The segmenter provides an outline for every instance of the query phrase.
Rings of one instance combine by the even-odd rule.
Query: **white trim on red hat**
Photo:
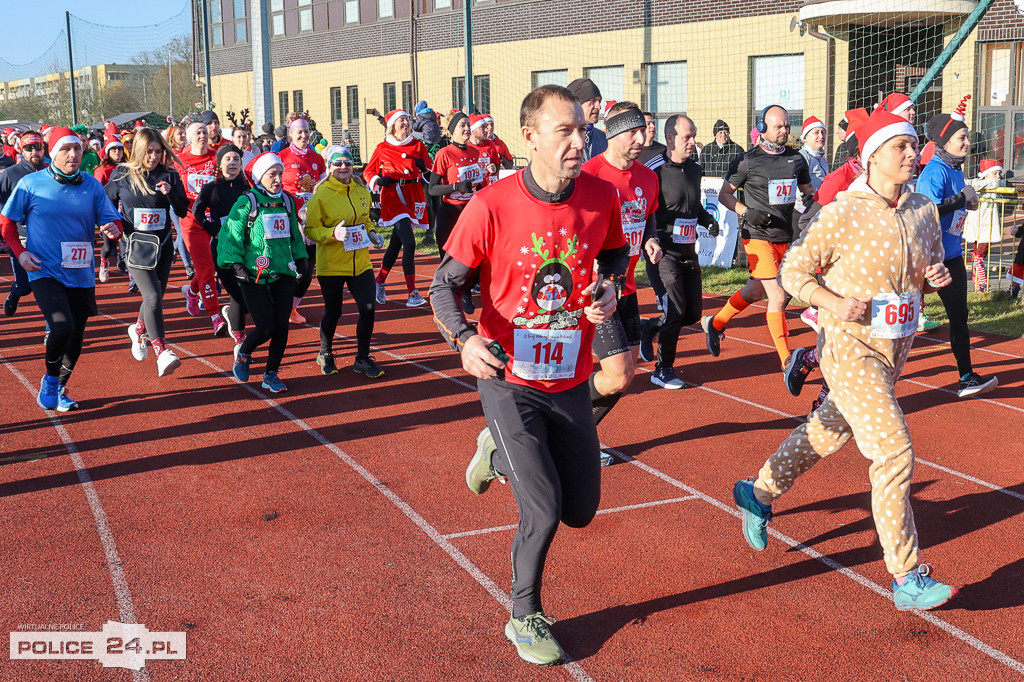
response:
[[[817,118],[812,116],[804,121],[800,139],[804,139],[811,130],[818,128],[826,129],[825,125]]]
[[[483,115],[477,114],[471,114],[470,117],[470,131],[475,130],[481,127],[487,123],[487,119]]]
[[[51,152],[60,150],[65,145],[70,145],[77,144],[80,148],[82,145],[79,135],[72,135],[66,135],[58,139],[55,143],[51,143],[50,148]]]
[[[391,128],[391,127],[399,117],[404,116],[409,117],[409,114],[403,110],[396,109],[388,113],[385,119],[386,128]]]
[[[1004,172],[1003,166],[998,162],[993,159],[987,159],[980,162],[980,170],[979,175],[983,176],[994,171]]]
[[[917,107],[914,101],[908,98],[908,99],[897,106],[893,109],[891,113],[898,114],[903,111],[907,109],[913,107]]]
[[[104,154],[107,154],[111,148],[115,148],[119,147],[124,148],[124,145],[119,141],[115,139],[106,142],[102,150]]]
[[[274,166],[278,165],[283,168],[284,164],[278,155],[272,152],[266,152],[254,158],[251,172],[253,180],[256,184],[261,184],[262,176]]]
[[[909,135],[918,139],[915,129],[909,122],[902,120],[884,126],[873,132],[865,140],[861,141],[860,154],[861,163],[866,165],[869,158],[876,151],[888,140],[899,135]],[[857,132],[868,132],[869,119]]]

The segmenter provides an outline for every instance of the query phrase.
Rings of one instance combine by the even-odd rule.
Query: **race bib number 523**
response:
[[[577,359],[580,350],[582,330],[514,329],[514,357],[512,373],[524,380],[542,381],[571,378],[575,376]]]

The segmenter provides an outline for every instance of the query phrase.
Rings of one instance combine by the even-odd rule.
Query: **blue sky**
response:
[[[187,0],[138,0],[128,3],[105,0],[10,0],[3,3],[4,29],[0,44],[0,59],[15,64],[24,64],[37,58],[50,46],[65,24],[65,11],[90,22],[114,26],[135,26],[156,24],[178,14],[186,4]]]

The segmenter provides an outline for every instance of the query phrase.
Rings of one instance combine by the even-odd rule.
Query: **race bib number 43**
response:
[[[265,233],[265,239],[273,239],[288,238],[290,235],[289,222],[287,214],[279,213],[273,213],[263,215],[263,221]]]
[[[888,293],[877,294],[872,300],[871,321],[871,338],[894,339],[904,338],[916,333],[918,326],[918,319],[920,300],[920,294],[916,292],[907,292],[902,294]]]
[[[784,180],[773,180],[769,181],[769,201],[771,205],[786,205],[795,203],[797,183],[797,179],[786,179]]]
[[[582,334],[582,330],[514,329],[514,357],[512,373],[524,380],[541,381],[571,378],[575,376],[576,364],[580,349]]]
[[[61,247],[62,257],[61,266],[66,269],[79,269],[92,267],[93,263],[93,245],[89,242],[61,242]]]

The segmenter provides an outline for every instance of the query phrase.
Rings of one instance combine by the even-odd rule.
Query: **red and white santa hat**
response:
[[[387,113],[385,117],[385,122],[386,128],[390,128],[398,119],[399,117],[404,116],[408,117],[410,115],[403,110],[396,109]]]
[[[255,184],[260,184],[262,178],[265,173],[276,165],[283,167],[284,165],[279,156],[273,152],[264,152],[253,158],[245,167],[245,171],[250,180]]]
[[[880,107],[872,113],[868,119],[856,127],[856,135],[859,143],[861,163],[866,165],[868,158],[888,140],[899,135],[911,135],[916,141],[918,137],[913,126],[903,118]]]
[[[814,116],[810,116],[804,120],[800,137],[803,139],[807,136],[810,131],[816,128],[826,129],[824,123]]]
[[[485,125],[487,121],[486,117],[480,114],[472,114],[469,116],[470,128],[471,130],[475,130]]]
[[[77,144],[80,148],[82,145],[81,140],[79,136],[67,127],[56,127],[51,130],[49,141],[49,151],[51,156],[64,145]]]
[[[991,172],[1003,172],[1003,166],[996,159],[983,159],[980,163],[979,175],[983,176]]]
[[[489,123],[493,123],[494,121],[493,117],[488,113],[483,113],[482,115],[485,121]]]
[[[906,95],[902,93],[892,93],[882,100],[876,108],[884,109],[890,113],[897,114],[911,107],[916,106],[915,102]]]
[[[123,149],[124,145],[121,142],[116,136],[112,136],[108,135],[105,139],[102,151],[105,156],[111,149],[119,147]]]

